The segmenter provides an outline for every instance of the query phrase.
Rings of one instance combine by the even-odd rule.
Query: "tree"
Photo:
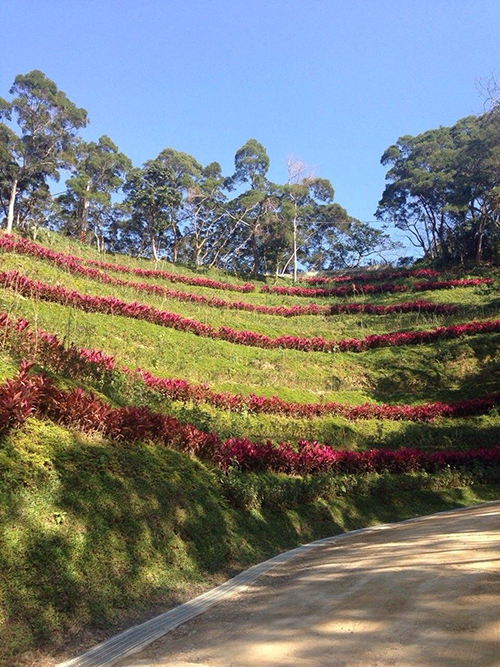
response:
[[[166,210],[167,226],[169,233],[169,247],[170,257],[173,262],[177,262],[183,239],[183,228],[190,214],[184,210],[184,204],[187,194],[193,186],[196,179],[201,176],[202,168],[192,155],[169,148],[165,148],[156,159],[165,169],[164,173],[167,180],[164,185],[172,191],[172,198],[170,207]]]
[[[303,260],[310,270],[327,270],[351,268],[356,268],[377,255],[384,262],[385,253],[397,247],[384,232],[358,220],[349,215],[345,209],[336,203],[331,203],[322,207],[317,212],[311,234],[303,250]]]
[[[126,175],[132,166],[131,162],[106,135],[102,135],[97,143],[80,141],[75,148],[73,174],[66,182],[67,189],[65,193],[58,198],[66,221],[66,228],[70,233],[75,234],[83,241],[89,242],[90,233],[96,238],[99,248],[102,244],[105,219],[112,205],[112,195],[118,192],[123,185]]]
[[[328,180],[315,177],[312,169],[296,158],[291,157],[287,159],[288,179],[287,184],[283,186],[280,210],[283,219],[291,229],[292,241],[292,253],[285,265],[283,271],[287,269],[289,263],[293,261],[293,280],[297,282],[299,250],[306,245],[315,232],[315,224],[322,212],[322,207],[331,203],[334,196],[333,188]]]
[[[226,206],[227,199],[226,192],[226,179],[222,176],[221,167],[217,162],[213,162],[202,169],[197,178],[194,178],[186,193],[185,206],[188,221],[185,235],[187,260],[193,262],[197,271],[201,265],[218,256],[217,252],[229,232],[227,225],[230,214]]]
[[[10,91],[14,98],[9,102],[0,99],[0,119],[17,121],[20,132],[19,137],[4,123],[0,123],[1,157],[1,172],[2,190],[8,185],[7,232],[12,232],[17,196],[32,184],[44,182],[48,177],[58,180],[60,168],[67,166],[71,148],[75,141],[77,130],[87,125],[87,113],[84,109],[76,107],[56,85],[39,70],[34,70],[26,74],[17,76]]]
[[[130,171],[124,187],[126,198],[124,203],[130,213],[130,218],[125,223],[123,229],[126,235],[139,237],[138,254],[142,253],[146,244],[149,243],[153,258],[158,262],[165,239],[166,230],[171,229],[171,212],[178,209],[182,202],[182,193],[171,186],[174,176],[171,167],[165,165],[162,161],[156,159],[146,162],[142,169],[137,168]]]
[[[495,73],[492,73],[490,77],[481,79],[477,83],[477,88],[485,100],[485,107],[488,111],[500,106],[500,80]]]
[[[261,255],[259,245],[262,236],[264,221],[273,209],[273,190],[266,177],[270,162],[264,146],[254,139],[250,139],[235,153],[235,171],[229,183],[233,187],[247,182],[249,189],[241,194],[234,203],[239,212],[246,211],[244,223],[249,233],[237,247],[237,253],[242,254],[242,250],[250,254],[249,270],[254,277],[258,274],[261,262]]]
[[[500,230],[500,209],[499,205],[500,187],[500,107],[495,107],[489,112],[477,117],[468,117],[458,122],[451,129],[456,144],[456,162],[454,182],[449,204],[455,223],[455,246],[464,256],[473,257],[478,261],[482,260],[486,253],[491,258]],[[462,243],[468,236],[471,245]]]
[[[386,176],[387,183],[376,213],[378,219],[390,222],[407,233],[414,246],[420,247],[426,258],[454,261],[472,258],[479,260],[492,251],[498,232],[498,190],[500,182],[500,109],[496,108],[478,117],[470,116],[460,120],[451,127],[428,131],[415,137],[404,136],[382,156],[382,164],[390,166]]]
[[[441,256],[445,258],[449,256],[448,236],[450,228],[450,223],[448,213],[449,193],[455,173],[453,161],[453,139],[449,128],[440,128],[423,133],[417,137],[405,136],[401,138],[382,155],[381,164],[391,166],[386,176],[387,184],[375,214],[378,219],[391,221],[400,229],[406,232],[411,243],[422,250],[426,257]]]

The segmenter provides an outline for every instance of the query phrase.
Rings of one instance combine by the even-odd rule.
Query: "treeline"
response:
[[[78,133],[89,124],[87,111],[78,107],[39,70],[16,76],[8,101],[0,97],[0,210],[7,232],[16,228],[35,237],[41,227],[54,229],[108,251],[172,260],[197,267],[215,267],[246,274],[293,273],[296,279],[298,268],[328,270],[381,262],[397,245],[381,230],[350,216],[335,200],[331,181],[317,176],[298,159],[287,160],[287,182],[280,185],[268,179],[270,161],[264,146],[252,138],[235,153],[233,173],[224,175],[217,161],[203,166],[192,156],[168,147],[137,168],[107,135],[95,141],[84,141]],[[402,230],[425,258],[453,263],[474,259],[500,262],[500,111],[498,106],[479,116],[462,119],[453,126],[404,137],[384,153],[381,164],[388,166],[387,183],[375,217]],[[53,194],[50,188],[63,174],[68,176],[61,193]]]
[[[108,136],[102,136],[96,141],[86,142],[78,134],[88,123],[88,112],[79,108],[41,72],[35,71],[17,76],[11,89],[11,101],[0,99],[0,190],[0,205],[4,213],[6,229],[36,232],[40,227],[47,226],[106,250],[167,259],[200,267],[217,267],[250,274],[296,272],[298,267],[327,269],[357,265],[381,253],[391,245],[387,234],[351,217],[344,208],[333,202],[334,191],[330,181],[314,176],[300,160],[288,160],[288,181],[278,185],[268,179],[269,158],[264,147],[254,139],[247,141],[235,154],[233,174],[225,175],[216,161],[203,166],[194,157],[167,147],[141,167],[135,167]],[[48,184],[59,179],[62,171],[70,172],[63,192],[52,196]]]
[[[412,242],[426,258],[451,263],[487,260],[500,264],[500,108],[498,101],[490,97],[492,109],[480,115],[463,118],[452,126],[427,131],[417,136],[403,136],[383,154],[381,163],[389,168],[386,176],[387,184],[375,215],[380,219],[389,222],[405,232]]]

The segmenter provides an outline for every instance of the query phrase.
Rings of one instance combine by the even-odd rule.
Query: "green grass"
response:
[[[101,296],[113,296],[126,301],[138,301],[210,324],[214,327],[227,326],[241,330],[249,329],[273,337],[293,334],[299,336],[322,336],[329,339],[347,337],[362,337],[369,334],[385,333],[389,331],[431,328],[438,325],[446,325],[470,319],[499,316],[500,306],[492,296],[497,293],[493,287],[458,288],[450,294],[459,306],[457,314],[441,315],[422,313],[398,313],[383,315],[348,314],[329,316],[303,316],[291,318],[218,308],[176,300],[144,292],[128,287],[118,287],[72,274],[44,261],[8,253],[0,256],[2,270],[20,270],[31,278],[54,284],[58,283],[69,289],[74,289],[83,293]],[[272,305],[288,305],[289,296],[250,294],[238,297],[255,304],[256,300],[272,301]],[[415,298],[415,295],[398,294],[375,298],[366,296],[364,300],[376,303],[392,303],[402,300]],[[206,296],[221,296],[220,292],[203,288],[196,288]],[[177,285],[175,288],[195,293],[195,287]],[[431,293],[418,293],[416,298],[427,298]],[[323,300],[324,305],[330,300]]]
[[[103,349],[130,367],[141,366],[161,376],[180,377],[196,382],[207,382],[215,389],[246,393],[275,394],[290,400],[314,401],[319,399],[358,402],[370,399],[389,402],[400,401],[411,403],[426,400],[450,400],[466,392],[467,396],[480,395],[494,384],[498,385],[500,354],[495,333],[425,345],[378,349],[363,353],[309,353],[292,350],[268,350],[233,344],[228,342],[203,338],[130,318],[85,312],[55,304],[35,301],[14,295],[11,291],[0,290],[0,307],[15,315],[24,316],[44,329],[56,333],[80,346]]]
[[[119,362],[130,367],[140,366],[160,376],[178,377],[199,383],[207,383],[214,389],[246,394],[277,395],[287,400],[310,402],[325,400],[356,404],[367,401],[409,404],[435,400],[450,401],[480,396],[500,388],[500,352],[497,335],[485,335],[418,346],[379,349],[360,354],[307,353],[291,350],[266,350],[203,338],[130,318],[83,312],[77,309],[20,297],[9,290],[0,290],[0,308],[26,317],[38,326],[80,346],[99,348],[114,355]],[[70,274],[46,262],[12,254],[1,254],[1,267],[20,270],[33,277],[91,294],[114,295],[129,300],[138,299],[160,308],[167,308],[215,326],[227,324],[237,328],[248,328],[272,335],[294,334],[319,335],[330,338],[415,328],[427,328],[475,317],[498,316],[499,302],[496,289],[480,287],[429,293],[430,297],[442,302],[451,299],[460,305],[460,311],[454,316],[396,314],[379,317],[363,315],[285,318],[202,307],[144,294],[128,288],[121,289]],[[426,447],[472,447],[486,439],[488,444],[493,444],[499,435],[500,417],[488,416],[488,425],[477,428],[469,421],[438,422],[431,425],[369,421],[352,423],[336,417],[307,420],[295,420],[273,416],[232,414],[203,406],[187,407],[166,403],[162,408],[185,420],[192,420],[225,436],[246,435],[258,439],[316,439],[338,447],[397,447],[403,444]],[[246,299],[265,298],[286,302],[288,297],[249,294],[236,296]],[[402,295],[379,296],[365,298],[374,302],[396,302]],[[88,255],[72,243],[65,250]],[[205,289],[209,297],[218,291]]]
[[[0,667],[32,665],[83,629],[94,628],[100,638],[156,606],[159,612],[216,584],[234,572],[298,544],[342,531],[500,498],[500,480],[473,474],[374,476],[352,480],[318,477],[305,479],[273,475],[222,475],[190,457],[147,443],[121,444],[67,430],[51,423],[32,419],[0,442]],[[23,297],[0,288],[0,309],[29,319],[35,325],[81,347],[95,347],[115,356],[119,364],[144,368],[158,375],[209,384],[212,389],[264,395],[305,402],[325,400],[356,404],[366,401],[413,404],[426,401],[452,401],[500,390],[500,352],[497,335],[483,335],[419,346],[377,349],[360,354],[305,353],[292,350],[264,350],[196,336],[125,317],[101,315]],[[352,422],[336,417],[301,419],[223,411],[207,405],[182,404],[161,399],[116,375],[110,384],[81,385],[79,378],[56,376],[54,381],[65,387],[83,386],[116,405],[135,404],[166,412],[226,437],[237,435],[278,441],[305,438],[349,449],[412,446],[427,449],[486,447],[500,443],[500,417],[498,412],[466,419],[441,419],[429,424],[375,420]],[[440,292],[349,297],[349,301],[389,304],[414,298],[458,305],[459,311],[451,316],[409,314],[282,318],[182,303],[72,275],[46,262],[12,254],[0,254],[0,269],[16,269],[33,277],[87,293],[140,301],[218,326],[255,330],[273,336],[292,334],[332,339],[440,325],[500,315],[498,287],[463,288]],[[139,280],[195,293],[271,305],[340,302],[259,293],[241,294],[170,283],[156,279]],[[40,240],[56,250],[90,258],[111,259],[59,235],[43,233]],[[0,343],[0,379],[14,376],[20,362]],[[213,269],[200,274],[219,280],[241,282],[244,278]],[[152,262],[119,256],[117,263],[151,268]],[[160,262],[158,268],[190,275],[199,275],[187,268]],[[470,275],[488,273],[475,267]]]
[[[404,491],[396,479],[373,480],[354,492],[338,496],[333,492],[295,505],[297,484],[269,476],[258,484],[278,500],[279,512],[266,506],[237,509],[239,502],[229,502],[227,498],[243,498],[241,489],[220,483],[218,475],[187,456],[147,444],[127,445],[107,442],[98,437],[85,437],[48,423],[30,419],[21,430],[4,439],[0,448],[0,631],[1,637],[0,664],[4,667],[24,664],[22,654],[33,650],[52,652],[71,634],[91,625],[110,632],[130,609],[143,610],[155,604],[164,608],[219,582],[232,573],[300,543],[363,526],[402,519],[444,509],[463,506],[499,497],[500,487],[497,483],[471,485],[471,480],[442,480],[406,479]]]

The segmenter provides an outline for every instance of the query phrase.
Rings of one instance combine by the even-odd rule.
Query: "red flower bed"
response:
[[[110,438],[127,442],[150,441],[195,455],[218,466],[223,470],[236,466],[244,471],[268,470],[293,474],[337,473],[352,474],[387,471],[396,473],[420,471],[435,472],[448,467],[470,469],[478,465],[498,468],[500,464],[500,448],[457,451],[425,452],[413,449],[360,451],[336,450],[316,442],[300,441],[296,447],[286,442],[275,446],[269,441],[263,443],[253,442],[245,438],[231,438],[220,442],[214,433],[206,433],[191,424],[184,424],[169,416],[133,406],[114,408],[93,396],[78,389],[71,391],[60,390],[45,376],[29,376],[27,365],[22,365],[19,376],[0,385],[0,433],[4,434],[13,428],[21,426],[30,416],[48,418],[58,423],[87,432],[97,431]]]
[[[349,282],[376,282],[384,280],[390,281],[405,278],[431,278],[440,276],[440,272],[432,269],[413,269],[415,270],[393,271],[377,271],[347,275],[331,276],[326,277],[322,276],[304,278],[300,281],[310,284],[323,284]]]
[[[229,301],[215,297],[209,297],[141,282],[129,281],[113,277],[101,271],[83,266],[78,258],[55,252],[25,239],[7,235],[0,235],[0,249],[25,254],[47,260],[60,266],[71,272],[112,285],[127,287],[140,291],[152,293],[185,302],[197,303],[213,307],[290,317],[305,315],[330,315],[344,313],[366,313],[380,315],[396,312],[424,312],[444,314],[455,312],[457,307],[451,305],[444,305],[423,301],[414,301],[386,306],[357,303],[337,304],[326,306],[311,304],[303,306],[268,306],[238,301]]]
[[[134,318],[204,337],[229,341],[233,343],[269,349],[293,349],[307,352],[311,351],[330,352],[359,352],[378,347],[389,347],[432,342],[437,340],[500,331],[500,320],[474,321],[463,324],[438,327],[429,330],[375,334],[359,339],[326,340],[321,337],[304,338],[290,335],[273,338],[253,331],[237,330],[223,326],[218,329],[193,319],[136,302],[128,302],[112,297],[105,297],[83,294],[73,290],[68,290],[61,286],[33,280],[15,271],[0,272],[0,285],[14,290],[20,294],[70,306],[89,312],[97,312]]]
[[[264,285],[261,288],[261,292],[295,296],[312,297],[341,297],[354,294],[395,293],[411,291],[421,291],[447,289],[458,287],[474,286],[494,283],[493,279],[485,278],[477,278],[473,279],[457,279],[442,281],[432,281],[428,280],[407,285],[397,284],[392,283],[370,284],[370,283],[359,285],[354,284],[332,288],[308,288],[300,287],[270,286]]]
[[[491,394],[486,397],[464,400],[448,404],[437,402],[418,405],[395,405],[367,403],[355,406],[333,402],[317,403],[300,403],[286,401],[276,396],[266,397],[251,394],[246,396],[224,392],[214,392],[205,385],[192,384],[185,380],[170,378],[160,378],[142,369],[131,370],[123,367],[125,372],[148,387],[171,400],[182,401],[205,402],[226,410],[247,410],[252,413],[268,413],[286,416],[311,418],[328,414],[341,416],[351,421],[370,419],[403,420],[421,422],[428,422],[439,417],[453,418],[484,414],[500,403],[500,393]],[[32,362],[37,362],[54,371],[68,373],[73,377],[77,376],[94,378],[115,371],[117,367],[114,358],[99,350],[79,348],[73,346],[65,347],[57,336],[40,330],[32,331],[25,319],[11,320],[4,311],[0,316],[0,327],[4,329],[6,334],[4,341],[9,343],[19,356]]]
[[[372,472],[384,472],[399,473],[423,471],[434,472],[450,467],[464,469],[470,469],[478,465],[496,468],[500,466],[500,445],[494,448],[460,451],[450,450],[430,453],[419,450],[407,448],[394,451],[390,450],[375,449],[363,451],[336,450],[316,442],[300,441],[296,448],[287,443],[275,446],[270,442],[256,443],[244,438],[231,438],[219,444],[214,457],[217,464],[224,470],[234,465],[245,472],[269,470],[291,474],[307,475],[320,473],[343,474],[360,474]]]
[[[187,284],[192,285],[216,289],[246,293],[255,291],[255,286],[251,283],[246,282],[242,284],[238,284],[228,283],[202,277],[195,277],[154,269],[145,269],[132,267],[96,260],[82,260],[87,264],[98,267],[123,273],[130,273],[144,277],[154,277],[164,279],[170,282]]]
[[[21,425],[29,416],[46,417],[56,422],[88,432],[98,431],[115,440],[124,440],[132,443],[139,440],[151,440],[186,452],[202,454],[205,448],[209,448],[215,445],[216,439],[213,434],[206,434],[190,424],[184,424],[169,416],[133,406],[114,408],[93,396],[78,389],[71,391],[59,390],[47,376],[38,375],[32,376],[28,374],[29,367],[24,363],[18,376],[0,386],[0,433],[5,433],[10,429]]]
[[[254,291],[255,287],[252,283],[236,284],[222,282],[206,278],[170,273],[165,271],[135,268],[131,268],[117,264],[104,262],[97,260],[90,260],[54,251],[23,238],[4,234],[0,234],[0,249],[32,256],[51,261],[56,264],[83,275],[102,280],[103,272],[83,266],[83,264],[100,267],[119,272],[131,273],[145,277],[159,277],[174,282],[205,287],[246,293]]]

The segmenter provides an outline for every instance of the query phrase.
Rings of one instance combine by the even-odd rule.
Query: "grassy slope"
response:
[[[273,393],[298,400],[323,398],[342,401],[342,392],[349,392],[344,399],[354,403],[369,398],[382,401],[396,400],[403,393],[408,401],[438,398],[445,401],[453,389],[462,390],[460,379],[463,375],[469,387],[474,372],[484,363],[493,361],[495,345],[484,347],[487,340],[495,341],[495,335],[457,341],[445,341],[436,345],[376,350],[361,354],[341,354],[307,353],[290,350],[264,350],[198,337],[137,320],[83,312],[76,309],[19,298],[9,291],[1,290],[0,298],[1,307],[37,320],[42,327],[58,332],[81,345],[103,347],[130,365],[141,365],[162,375],[179,376],[195,381],[207,381],[216,388],[227,388],[233,391],[255,391]],[[136,300],[196,318],[213,326],[230,325],[237,329],[249,329],[270,335],[321,335],[329,339],[408,329],[426,328],[463,321],[473,317],[498,316],[500,308],[491,289],[477,288],[459,289],[447,294],[457,301],[460,296],[464,305],[460,312],[452,316],[401,314],[381,316],[348,315],[328,317],[308,316],[290,319],[196,306],[76,277],[46,263],[13,255],[0,255],[0,266],[7,268],[18,268],[28,275],[91,294],[114,295],[130,301]],[[393,373],[405,368],[407,376],[414,376],[410,384],[392,381]],[[445,355],[448,369],[444,376],[435,366]],[[391,367],[391,381],[378,386],[389,363]],[[301,395],[296,392],[307,388],[307,392]],[[245,295],[250,301],[254,295]],[[288,297],[279,297],[282,303]]]
[[[6,666],[27,664],[32,664],[34,647],[48,652],[67,639],[67,633],[83,626],[112,629],[129,608],[144,609],[153,604],[170,605],[197,593],[242,568],[296,544],[362,526],[401,519],[500,497],[500,484],[455,488],[432,487],[410,492],[394,488],[383,493],[365,493],[322,499],[280,511],[267,508],[250,510],[235,509],[225,500],[217,477],[203,465],[183,455],[151,445],[127,446],[74,434],[52,424],[31,420],[24,428],[7,438],[0,451],[0,607],[2,611],[0,665]]]
[[[500,352],[495,335],[485,335],[426,345],[374,350],[361,354],[346,353],[342,354],[307,353],[291,350],[265,350],[202,338],[133,319],[98,314],[18,297],[9,291],[0,290],[0,307],[26,317],[48,331],[56,332],[79,345],[104,349],[129,367],[141,366],[161,376],[180,377],[196,382],[206,382],[214,389],[279,396],[288,400],[305,401],[329,400],[352,403],[367,401],[413,403],[428,400],[452,401],[460,398],[480,396],[500,386]],[[488,316],[497,317],[500,310],[496,289],[482,287],[423,293],[422,297],[460,305],[456,315],[397,314],[382,316],[348,315],[328,317],[312,316],[291,319],[205,307],[152,296],[129,288],[115,288],[97,281],[74,276],[45,262],[16,255],[0,255],[0,266],[10,269],[16,268],[34,277],[92,294],[113,294],[129,301],[138,300],[190,316],[215,326],[223,324],[279,335],[290,333],[334,338],[415,328],[425,328]],[[189,407],[169,405],[164,408],[186,420],[193,420],[224,435],[249,435],[256,438],[290,439],[304,437],[343,447],[387,446],[394,447],[410,443],[425,447],[474,446],[478,442],[494,445],[500,434],[500,421],[496,416],[465,420],[443,420],[433,425],[376,421],[351,423],[337,417],[308,420],[294,420],[272,416],[229,413],[202,406]],[[236,297],[251,301],[260,298],[270,299],[274,303],[298,302],[296,298],[273,295],[245,294]],[[402,294],[370,297],[375,302],[393,303],[402,299]],[[204,294],[226,297],[232,293],[203,289]],[[63,248],[82,254],[81,248]],[[155,281],[170,286],[166,281]]]
[[[341,496],[333,495],[281,508],[236,509],[213,471],[185,456],[150,445],[127,446],[83,436],[34,419],[0,444],[0,629],[2,666],[12,665],[13,656],[48,642],[57,646],[69,631],[92,625],[105,628],[132,609],[175,603],[221,580],[231,572],[304,541],[365,525],[393,520],[500,497],[499,484],[470,486],[471,479],[418,480],[412,491],[399,489],[398,482]],[[0,289],[0,308],[25,317],[81,346],[102,348],[129,366],[141,366],[159,375],[209,383],[215,389],[278,395],[289,400],[314,401],[324,399],[355,403],[370,401],[410,403],[478,396],[500,388],[500,359],[498,336],[486,335],[423,346],[375,350],[361,354],[304,353],[291,350],[262,350],[198,337],[132,319],[89,313],[24,298]],[[405,315],[280,318],[190,305],[125,288],[117,290],[96,281],[75,277],[46,263],[14,255],[0,255],[0,266],[92,294],[113,294],[129,301],[138,300],[213,324],[252,329],[269,335],[292,334],[315,335],[333,338],[432,326],[475,318],[498,317],[500,303],[495,289],[471,288],[418,294],[418,298],[460,306],[456,316]],[[153,406],[227,435],[291,439],[299,437],[315,438],[343,447],[414,445],[429,448],[498,444],[500,432],[500,417],[494,414],[465,420],[439,420],[430,425],[372,420],[353,423],[334,417],[302,420],[224,412],[207,407],[166,402]],[[311,300],[262,294],[238,294],[148,280],[153,283],[212,296],[272,305],[306,303]],[[96,252],[53,234],[46,242],[57,250],[94,258]],[[117,403],[149,401],[148,396],[129,396],[113,388],[97,387],[104,396]],[[388,304],[412,298],[411,293],[348,299]],[[0,378],[14,375],[19,360],[0,354]],[[218,271],[208,271],[208,277],[237,282],[241,280]],[[119,263],[148,267],[150,263],[120,257]],[[189,274],[189,270],[160,263],[159,268]],[[60,378],[68,386],[74,381]]]

